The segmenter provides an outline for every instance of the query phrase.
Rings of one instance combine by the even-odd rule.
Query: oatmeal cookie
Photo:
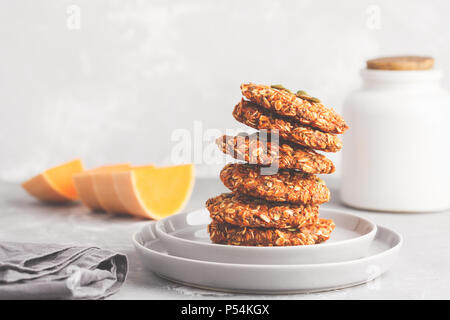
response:
[[[324,132],[339,134],[344,133],[348,128],[343,118],[332,109],[326,107],[319,102],[308,99],[303,99],[286,90],[279,89],[264,85],[259,85],[250,83],[241,85],[241,90],[244,97],[257,104],[265,108],[278,114],[292,118],[296,122],[316,128]]]
[[[297,205],[286,203],[269,202],[261,199],[252,198],[244,195],[229,193],[225,193],[216,197],[207,200],[206,206],[210,213],[210,217],[218,222],[241,226],[272,228],[297,228],[307,224],[311,224],[316,222],[318,218],[318,211],[319,207],[316,205]]]
[[[234,136],[223,135],[216,140],[216,143],[223,152],[237,159],[252,164],[256,164],[264,166],[276,165],[280,168],[287,169],[297,169],[306,173],[317,174],[327,174],[332,173],[336,170],[331,160],[311,149],[300,146],[281,140],[277,143],[271,140],[271,135],[268,135],[266,140],[258,132],[250,135],[245,134]]]
[[[330,192],[323,180],[313,175],[293,170],[279,169],[278,173],[271,175],[260,175],[260,167],[254,165],[234,163],[236,164],[227,164],[220,173],[220,177],[225,186],[235,193],[244,194],[257,198],[278,202],[288,202],[296,204],[321,204],[330,200]]]
[[[236,120],[246,125],[256,129],[277,130],[280,137],[284,139],[313,149],[331,152],[338,152],[342,147],[342,141],[334,134],[326,133],[308,126],[297,124],[291,121],[286,117],[279,116],[272,113],[250,101],[243,100],[234,107],[233,115]]]
[[[335,226],[334,221],[320,218],[316,224],[305,226],[298,229],[269,229],[261,228],[241,227],[229,224],[223,224],[213,220],[208,226],[208,230],[212,243],[233,245],[250,246],[283,246],[306,245],[316,244],[328,240]]]

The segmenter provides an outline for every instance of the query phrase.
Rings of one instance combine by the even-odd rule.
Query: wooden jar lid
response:
[[[393,57],[386,57],[373,59],[367,61],[367,69],[388,70],[427,70],[432,69],[434,64],[434,60],[432,57],[412,56],[397,56]]]

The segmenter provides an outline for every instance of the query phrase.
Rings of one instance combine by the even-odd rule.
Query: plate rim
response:
[[[311,264],[288,264],[282,265],[278,264],[255,264],[233,263],[209,261],[193,259],[171,255],[168,253],[162,253],[148,248],[143,245],[137,240],[137,236],[146,228],[158,222],[156,221],[152,221],[144,226],[138,231],[133,234],[132,239],[134,246],[142,249],[145,251],[151,251],[152,254],[156,254],[160,256],[167,257],[170,259],[179,260],[191,263],[202,265],[219,266],[239,269],[243,267],[251,269],[271,269],[275,268],[286,269],[301,269],[314,268],[337,267],[353,263],[360,263],[372,260],[380,256],[385,255],[400,250],[403,245],[404,240],[401,234],[387,227],[381,225],[377,225],[377,231],[384,230],[394,235],[398,240],[395,245],[381,252],[361,258],[344,261],[330,262]],[[158,237],[151,241],[159,241],[163,243]],[[266,246],[261,248],[267,248]]]
[[[244,289],[238,289],[218,288],[207,286],[197,284],[174,279],[161,274],[156,272],[154,272],[157,276],[161,278],[184,286],[189,286],[198,289],[231,294],[241,294],[264,295],[285,295],[308,294],[313,294],[346,289],[360,286],[372,281],[381,276],[382,274],[375,278],[352,283],[345,285],[333,287],[317,289],[310,289],[288,290],[266,290]]]
[[[350,242],[359,241],[363,241],[369,238],[374,238],[376,235],[378,225],[371,220],[357,214],[346,212],[340,209],[328,208],[322,208],[321,210],[358,218],[365,221],[371,225],[372,229],[371,231],[363,235],[350,239],[334,242],[328,242],[320,243],[320,247],[329,247],[345,245]],[[224,248],[224,245],[220,244],[195,241],[174,236],[164,230],[161,226],[165,222],[174,216],[170,216],[155,222],[155,231],[161,239],[160,233],[169,238],[173,241],[205,247],[216,248]],[[231,250],[230,247],[237,251],[252,250],[259,251],[271,249],[271,251],[275,250],[280,251],[304,251],[313,250],[318,247],[314,245],[307,245],[305,246],[276,246],[268,247],[248,246],[228,246],[227,249],[218,249],[221,250]],[[194,210],[182,213],[178,214],[185,216],[192,213],[203,211],[207,211],[206,207],[201,209]]]

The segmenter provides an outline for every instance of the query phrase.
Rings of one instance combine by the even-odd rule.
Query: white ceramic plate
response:
[[[265,265],[237,264],[210,262],[179,257],[169,255],[155,232],[155,222],[151,222],[133,236],[133,243],[146,268],[167,279],[190,286],[220,291],[267,294],[312,292],[332,290],[361,284],[374,279],[389,269],[397,256],[402,244],[402,237],[397,233],[384,227],[378,227],[377,233],[366,257],[350,261],[319,264],[287,265]]]
[[[365,256],[370,245],[376,233],[376,225],[367,219],[351,214],[325,208],[320,210],[320,216],[333,219],[336,225],[331,237],[327,242],[315,245],[279,247],[261,247],[222,245],[212,243],[207,232],[207,225],[210,221],[209,214],[206,209],[171,216],[161,220],[156,224],[155,231],[170,255],[199,260],[217,262],[251,264],[309,264],[352,260]]]

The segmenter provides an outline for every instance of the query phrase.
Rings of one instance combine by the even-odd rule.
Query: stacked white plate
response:
[[[324,291],[353,286],[367,282],[386,272],[392,265],[402,245],[402,237],[394,231],[377,225],[365,218],[337,210],[322,208],[320,212],[321,217],[333,219],[336,225],[330,240],[322,244],[303,246],[281,247],[255,247],[212,244],[207,233],[207,225],[210,221],[209,214],[206,209],[174,215],[156,222],[151,222],[133,236],[134,245],[146,267],[160,276],[176,282],[196,287],[229,292],[262,293],[287,293]]]

